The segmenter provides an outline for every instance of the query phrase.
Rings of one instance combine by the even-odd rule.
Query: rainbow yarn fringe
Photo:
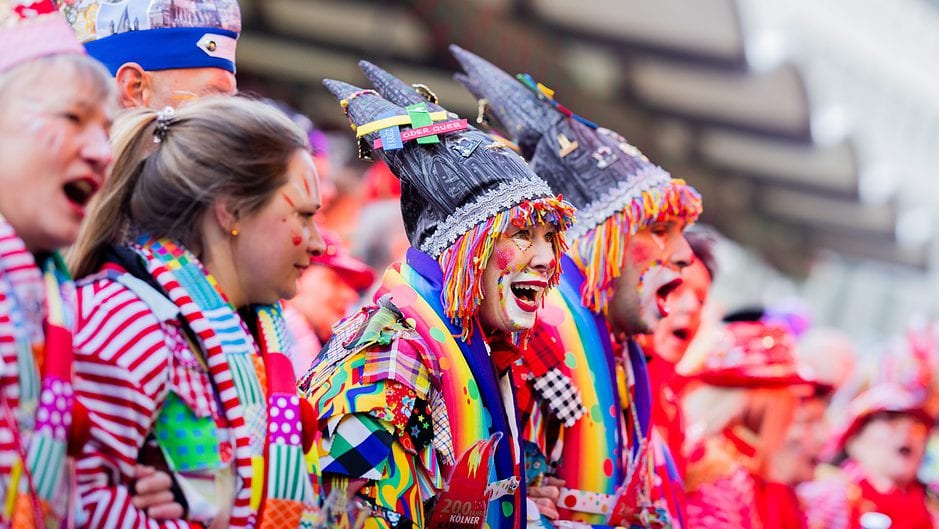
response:
[[[467,340],[472,333],[472,321],[478,311],[483,295],[482,276],[491,256],[495,242],[512,226],[527,227],[543,223],[551,223],[560,231],[559,236],[555,240],[555,262],[560,263],[560,258],[568,249],[562,233],[573,224],[575,209],[559,195],[555,198],[543,198],[535,200],[527,200],[480,223],[458,238],[452,245],[442,252],[438,259],[443,273],[443,306],[447,317],[462,329],[461,338]],[[549,286],[554,287],[559,280],[560,270],[549,280]]]
[[[630,203],[610,216],[575,242],[569,255],[586,278],[581,291],[582,303],[595,312],[605,314],[609,300],[612,296],[614,280],[621,274],[628,238],[641,229],[671,217],[680,218],[690,225],[695,222],[702,211],[702,201],[698,192],[681,179],[673,179],[666,185],[646,190]]]

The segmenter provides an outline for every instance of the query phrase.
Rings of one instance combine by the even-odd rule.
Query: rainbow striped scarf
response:
[[[10,225],[0,216],[0,356],[3,366],[0,405],[0,430],[5,430],[12,437],[0,442],[0,467],[10,470],[0,475],[0,525],[14,521],[14,526],[35,527],[58,527],[66,524],[72,507],[68,489],[67,440],[74,403],[71,376],[73,351],[72,338],[74,287],[60,256],[54,252],[39,265]]]
[[[500,393],[498,378],[478,327],[467,341],[459,340],[461,329],[446,320],[442,302],[443,277],[439,264],[428,255],[412,248],[408,250],[406,261],[400,265],[400,269],[388,268],[376,297],[390,294],[392,301],[422,337],[436,358],[441,372],[443,396],[446,406],[455,458],[457,459],[477,441],[487,439],[495,432],[501,432],[503,437],[495,452],[495,463],[490,481],[504,480],[516,477],[520,483],[519,489],[513,494],[490,503],[487,518],[490,529],[517,529],[526,519],[524,495],[524,480],[520,463],[515,461],[519,452],[518,441],[508,421],[517,421],[516,417],[505,417],[505,404]]]
[[[559,507],[563,508],[562,518],[594,524],[603,524],[609,514],[604,512],[603,497],[615,495],[625,479],[626,472],[622,464],[624,445],[621,405],[609,328],[604,318],[584,307],[581,302],[580,289],[585,278],[570,258],[565,255],[561,261],[563,271],[558,288],[548,293],[545,304],[564,315],[554,327],[541,322],[537,328],[538,332],[550,333],[565,353],[564,363],[560,367],[563,373],[572,379],[580,392],[587,413],[572,426],[564,428],[562,454],[556,475],[565,480],[565,489],[587,493],[562,496]]]
[[[316,481],[307,468],[302,447],[303,436],[300,405],[288,352],[289,340],[279,305],[255,307],[259,332],[260,348],[246,330],[240,317],[221,292],[214,277],[204,270],[194,255],[167,239],[154,240],[143,236],[134,249],[146,260],[148,270],[177,306],[205,350],[208,367],[234,435],[236,469],[243,484],[236,496],[230,525],[268,529],[283,529],[312,526],[320,521],[319,504],[314,485]]]

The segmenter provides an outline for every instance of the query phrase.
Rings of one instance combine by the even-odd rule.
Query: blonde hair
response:
[[[213,97],[202,99],[177,110],[169,117],[148,109],[137,109],[120,116],[111,131],[115,157],[111,176],[91,205],[86,223],[68,260],[76,278],[97,272],[104,249],[110,245],[124,243],[129,231],[140,231],[154,237],[170,237],[198,254],[202,249],[201,216],[218,199],[224,200],[232,212],[241,217],[258,211],[286,181],[286,170],[291,159],[299,149],[308,149],[307,140],[301,130],[283,113],[263,103],[239,97]]]
[[[10,87],[20,83],[29,83],[50,70],[69,68],[74,71],[79,80],[80,89],[92,92],[93,100],[104,101],[113,98],[116,91],[114,82],[106,68],[98,61],[86,55],[76,53],[51,55],[37,58],[17,65],[8,70],[0,72],[0,102],[4,98]],[[79,89],[79,86],[72,86],[67,89]]]

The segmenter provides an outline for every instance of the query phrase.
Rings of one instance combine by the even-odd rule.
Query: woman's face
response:
[[[289,163],[287,170],[287,182],[276,191],[268,202],[257,212],[240,220],[236,226],[240,233],[234,239],[233,253],[245,302],[249,304],[268,304],[294,296],[298,279],[310,265],[311,256],[324,251],[325,245],[313,221],[313,217],[321,205],[317,174],[310,154],[305,150],[297,150]]]
[[[552,224],[538,224],[527,228],[512,227],[495,242],[492,254],[483,273],[483,298],[480,308],[480,318],[487,331],[516,332],[532,328],[549,282],[557,271],[558,264],[555,257],[557,230]]]
[[[89,200],[103,183],[112,158],[108,135],[115,106],[114,100],[103,100],[93,81],[85,79],[73,64],[65,63],[59,67],[41,67],[21,66],[24,70],[14,71],[0,97],[0,187],[5,190],[0,194],[0,212],[14,228],[31,252],[50,251],[75,243]]]

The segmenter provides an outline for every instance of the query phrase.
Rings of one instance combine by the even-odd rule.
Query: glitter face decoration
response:
[[[537,310],[541,307],[545,291],[555,273],[555,244],[556,230],[552,225],[542,223],[526,228],[513,227],[494,244],[493,255],[483,273],[483,299],[480,310],[481,319],[486,331],[516,332],[530,329],[535,323]]]

